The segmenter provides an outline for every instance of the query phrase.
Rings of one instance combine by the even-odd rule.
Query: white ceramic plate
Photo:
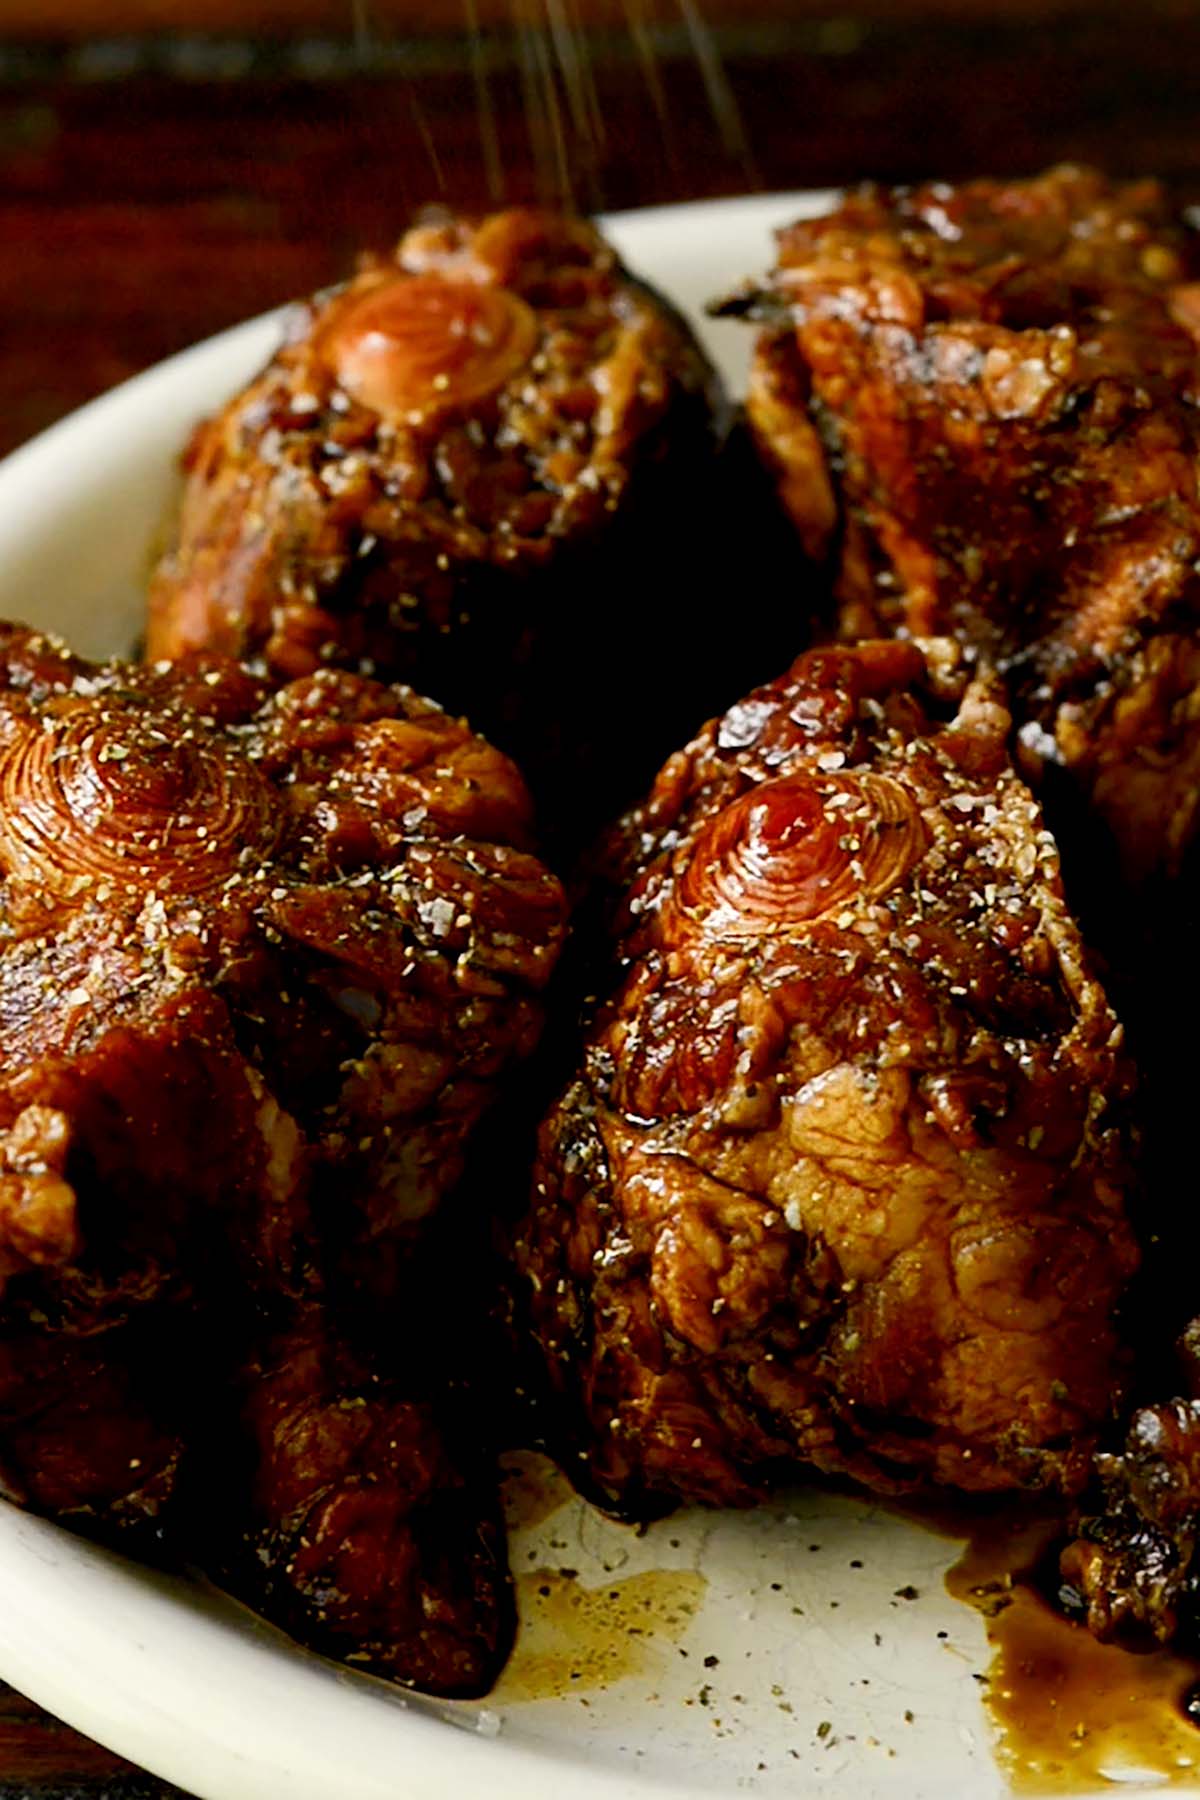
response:
[[[90,1735],[205,1800],[568,1800],[683,1800],[740,1794],[988,1800],[1005,1793],[976,1680],[989,1661],[980,1618],[945,1595],[941,1578],[957,1547],[867,1503],[810,1491],[746,1515],[683,1513],[639,1535],[583,1507],[557,1478],[515,1477],[513,1555],[525,1623],[510,1672],[483,1706],[417,1701],[304,1654],[216,1593],[128,1565],[41,1521],[0,1504],[0,1676]],[[251,322],[164,363],[65,421],[0,465],[0,613],[60,631],[88,655],[122,651],[136,637],[148,548],[170,493],[176,456],[191,424],[216,406],[264,360],[279,332],[276,315]],[[743,380],[748,332],[703,320],[702,301],[770,260],[770,229],[825,199],[795,194],[645,211],[610,220],[611,233],[626,258],[688,311],[733,385]],[[1148,1791],[1127,1766],[1113,1771],[1126,1792]]]

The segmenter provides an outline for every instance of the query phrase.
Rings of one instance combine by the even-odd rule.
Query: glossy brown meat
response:
[[[1085,838],[1089,869],[1114,868],[1133,881],[1180,868],[1200,817],[1200,501],[1196,488],[1200,431],[1200,238],[1173,216],[1155,183],[1111,184],[1092,172],[1066,167],[1029,180],[852,191],[833,212],[780,233],[776,268],[765,286],[734,303],[769,321],[758,345],[748,410],[761,447],[811,555],[830,558],[835,575],[836,629],[840,636],[950,634],[1006,675],[1022,770],[1041,787],[1056,834]]]
[[[296,676],[331,661],[410,681],[477,724],[520,761],[557,835],[577,843],[642,783],[670,747],[728,693],[771,668],[772,647],[742,633],[716,650],[711,610],[716,381],[685,325],[662,301],[628,275],[590,223],[557,213],[516,209],[474,221],[450,218],[409,231],[390,258],[371,260],[350,283],[294,310],[279,354],[191,443],[179,530],[152,583],[147,652],[157,658],[205,647],[259,659],[274,676]]]
[[[192,1315],[186,1310],[178,1318],[164,1319],[157,1313],[124,1327],[114,1326],[95,1334],[48,1330],[42,1318],[8,1317],[0,1340],[0,1495],[86,1530],[100,1529],[133,1544],[152,1540],[175,1493],[183,1445],[180,1433],[181,1388],[187,1381],[194,1344]]]
[[[1074,1522],[1075,1536],[1061,1558],[1064,1603],[1085,1617],[1089,1627],[1100,1640],[1121,1642],[1134,1648],[1180,1640],[1196,1645],[1200,1625],[1200,1400],[1177,1399],[1134,1411],[1119,1451],[1096,1458],[1097,1483]]]
[[[461,1697],[488,1691],[508,1651],[515,1621],[487,1422],[448,1383],[435,1332],[421,1342],[422,1376],[398,1378],[351,1348],[322,1305],[310,1305],[262,1343],[239,1373],[240,1432],[227,1442],[227,1467],[238,1471],[236,1514],[218,1489],[201,1490],[203,1504],[219,1511],[224,1503],[223,1571],[237,1588],[271,1618],[323,1652],[413,1688]]]
[[[1063,1599],[1101,1641],[1116,1641],[1134,1649],[1177,1641],[1193,1651],[1200,1641],[1200,1321],[1195,1318],[1174,1344],[1171,1365],[1142,1384],[1151,1393],[1175,1392],[1176,1398],[1135,1408],[1116,1447],[1096,1455],[1093,1482],[1080,1499],[1072,1517],[1070,1540],[1060,1559]],[[1163,1337],[1165,1320],[1159,1317],[1155,1343]],[[1161,1283],[1155,1283],[1155,1298],[1161,1306]]]
[[[264,1500],[292,1453],[293,1413],[355,1407],[371,1440],[354,1459],[332,1431],[309,1440],[303,1467],[329,1514],[366,1478],[373,1483],[388,1554],[417,1563],[430,1595],[457,1562],[492,1561],[468,1593],[457,1573],[446,1590],[445,1659],[410,1601],[363,1614],[351,1589],[336,1631],[327,1630],[332,1606],[291,1558],[270,1571],[272,1597],[292,1628],[345,1648],[362,1629],[361,1657],[393,1676],[451,1691],[487,1685],[510,1629],[494,1492],[480,1451],[458,1466],[424,1399],[393,1371],[375,1393],[347,1336],[378,1331],[430,1214],[459,1180],[471,1135],[510,1064],[532,1048],[565,917],[560,887],[530,852],[530,801],[511,763],[410,690],[325,671],[273,692],[235,664],[209,659],[174,668],[83,664],[56,643],[7,627],[0,645],[0,1460],[6,1485],[48,1511],[112,1522],[161,1519],[198,1421],[221,1455],[242,1436],[231,1387],[235,1372],[263,1468],[252,1525],[283,1547],[297,1500],[280,1478],[278,1522]],[[255,1395],[256,1339],[317,1331],[324,1350],[292,1361],[287,1408],[266,1372]],[[444,1542],[431,1539],[429,1491],[445,1485]],[[463,1336],[452,1289],[439,1303],[446,1334]],[[391,1442],[410,1445],[419,1467],[386,1460]],[[378,1560],[363,1518],[347,1538]],[[189,1481],[223,1484],[220,1465]]]
[[[1122,1037],[1063,901],[1056,850],[1034,801],[1007,764],[1008,714],[985,682],[962,689],[952,647],[879,642],[812,653],[709,726],[664,768],[645,805],[627,819],[611,845],[609,877],[626,892],[611,951],[610,994],[588,1029],[581,1067],[543,1125],[532,1210],[518,1233],[517,1254],[550,1397],[551,1437],[608,1503],[636,1514],[675,1499],[722,1502],[752,1499],[774,1470],[805,1462],[890,1490],[929,1481],[972,1490],[1080,1485],[1096,1430],[1120,1404],[1126,1376],[1113,1313],[1138,1258],[1123,1210],[1129,1175]]]

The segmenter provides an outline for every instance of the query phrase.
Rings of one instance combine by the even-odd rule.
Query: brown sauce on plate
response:
[[[1200,1660],[1168,1651],[1139,1654],[1100,1644],[1053,1606],[1047,1572],[1063,1530],[1062,1516],[1007,1503],[907,1499],[883,1502],[887,1510],[964,1547],[945,1579],[948,1592],[981,1613],[993,1655],[981,1688],[996,1736],[996,1756],[1014,1794],[1089,1795],[1106,1790],[1200,1788],[1200,1731],[1184,1711],[1188,1697],[1200,1690]],[[520,1628],[516,1649],[493,1697],[495,1705],[599,1692],[627,1677],[651,1674],[666,1647],[679,1642],[703,1602],[707,1580],[695,1571],[661,1569],[585,1586],[574,1569],[544,1567],[516,1575]],[[506,1496],[511,1524],[537,1525],[572,1498],[571,1486],[545,1457],[524,1453],[506,1458]]]
[[[1109,1787],[1117,1794],[1140,1776],[1153,1789],[1200,1782],[1200,1732],[1187,1718],[1182,1704],[1200,1679],[1200,1662],[1166,1651],[1138,1654],[1097,1643],[1085,1629],[1059,1613],[1039,1589],[1035,1575],[1061,1532],[1061,1521],[1006,1510],[965,1524],[972,1533],[961,1557],[945,1578],[949,1592],[982,1612],[993,1653],[983,1693],[996,1731],[998,1760],[1016,1794],[1091,1794]]]
[[[702,1604],[707,1585],[706,1577],[689,1569],[653,1569],[629,1576],[610,1575],[589,1585],[569,1566],[544,1566],[515,1572],[518,1635],[512,1656],[490,1700],[494,1705],[565,1697],[603,1690],[626,1677],[652,1674],[660,1664],[664,1648],[679,1642]],[[517,1451],[503,1458],[503,1491],[509,1530],[533,1530],[576,1499],[571,1485],[550,1459],[534,1451]],[[542,1547],[542,1556],[560,1549],[565,1563],[570,1557],[570,1533]]]
[[[554,1698],[604,1689],[622,1678],[651,1672],[663,1647],[682,1638],[701,1604],[707,1584],[705,1577],[691,1570],[652,1570],[587,1588],[572,1569],[538,1569],[516,1577],[519,1630],[515,1650],[492,1697],[493,1704]]]

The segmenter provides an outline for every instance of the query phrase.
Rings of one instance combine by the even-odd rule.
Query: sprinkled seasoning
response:
[[[532,853],[531,801],[512,763],[412,692],[347,674],[310,676],[273,691],[233,662],[198,668],[83,664],[58,643],[10,627],[0,650],[0,910],[7,922],[41,922],[0,938],[7,1105],[0,1141],[0,1326],[13,1326],[0,1379],[0,1460],[39,1499],[41,1433],[62,1476],[50,1507],[165,1524],[182,1450],[196,1430],[186,1381],[152,1419],[124,1361],[130,1324],[142,1358],[216,1357],[227,1414],[205,1424],[240,1446],[213,1514],[213,1562],[225,1581],[300,1637],[401,1683],[477,1692],[504,1654],[507,1603],[497,1502],[443,1432],[439,1415],[344,1340],[331,1298],[349,1284],[359,1317],[403,1294],[417,1251],[414,1230],[456,1182],[468,1141],[509,1066],[532,1049],[566,920],[561,886]],[[411,1553],[455,1639],[430,1648],[426,1616],[407,1588],[382,1602],[379,1557]],[[57,1384],[106,1426],[73,1443]],[[419,1521],[444,1491],[451,1497],[435,1555]],[[250,1319],[267,1342],[242,1343]]]
[[[1041,815],[1007,761],[1008,720],[994,679],[974,679],[953,648],[882,642],[813,652],[701,733],[667,765],[649,799],[611,833],[602,873],[614,896],[610,964],[574,1078],[543,1124],[533,1204],[517,1240],[554,1399],[553,1422],[611,1504],[637,1511],[648,1499],[749,1502],[784,1460],[891,1488],[898,1480],[982,1490],[1057,1484],[1081,1471],[1124,1375],[1113,1315],[1137,1258],[1122,1200],[1132,1180],[1127,1069],[1114,1040],[1115,1022],[1067,909],[1055,865],[1041,863]],[[1028,1304],[1049,1283],[1064,1302]],[[1009,1309],[1030,1322],[1014,1337]]]

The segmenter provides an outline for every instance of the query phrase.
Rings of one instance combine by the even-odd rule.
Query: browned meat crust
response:
[[[238,1432],[216,1440],[224,1452],[224,1470],[216,1482],[217,1461],[205,1468],[191,1502],[221,1521],[221,1572],[269,1617],[328,1654],[410,1687],[460,1697],[487,1692],[508,1653],[515,1622],[500,1504],[487,1450],[492,1434],[471,1393],[454,1390],[439,1339],[450,1340],[447,1328],[428,1330],[415,1348],[420,1373],[382,1373],[379,1359],[355,1352],[321,1306],[307,1306],[284,1329],[262,1341],[237,1377],[242,1403]],[[235,1472],[233,1511],[222,1484]],[[442,1271],[442,1293],[454,1275],[449,1264]]]
[[[543,1125],[531,1213],[518,1232],[517,1254],[565,1467],[585,1470],[607,1503],[638,1513],[670,1500],[747,1501],[777,1465],[812,1464],[888,1489],[929,1481],[976,1490],[1081,1484],[1096,1430],[1121,1401],[1126,1376],[1113,1313],[1138,1259],[1125,1216],[1128,1075],[1118,1028],[1063,901],[1056,850],[1034,801],[1006,763],[1007,712],[987,684],[969,686],[956,713],[938,697],[955,651],[884,642],[812,653],[709,726],[664,768],[647,801],[615,834],[608,873],[627,893],[615,930],[609,997],[588,1029],[581,1067]]]
[[[194,1343],[192,1314],[185,1310],[175,1319],[142,1319],[124,1327],[113,1325],[95,1335],[48,1329],[40,1318],[9,1317],[0,1336],[0,1492],[18,1503],[90,1531],[102,1524],[106,1532],[150,1546],[176,1488],[182,1447],[179,1431],[181,1393]]]
[[[340,1295],[354,1291],[358,1315],[383,1314],[428,1216],[459,1179],[470,1136],[512,1062],[532,1048],[565,920],[561,888],[530,852],[530,801],[511,763],[412,691],[328,671],[274,692],[234,664],[204,659],[174,669],[84,664],[50,641],[9,627],[0,640],[0,1456],[7,1485],[43,1509],[107,1523],[163,1519],[195,1423],[236,1405],[227,1388],[236,1366],[261,1469],[236,1528],[259,1531],[271,1596],[292,1627],[360,1656],[391,1675],[449,1692],[486,1686],[507,1643],[509,1616],[495,1496],[480,1449],[463,1459],[421,1391],[394,1375],[374,1387],[344,1335]],[[302,1502],[326,1519],[352,1512],[367,1481],[388,1554],[407,1561],[408,1575],[368,1608],[351,1579],[340,1597],[286,1546]],[[386,1553],[363,1516],[346,1537],[366,1559]],[[300,1342],[283,1376],[253,1338]],[[334,1428],[352,1406],[362,1443]],[[412,1447],[411,1466],[391,1461],[391,1442]],[[439,1306],[453,1332],[454,1289]],[[445,1632],[435,1630],[443,1579]]]
[[[1062,1555],[1063,1597],[1070,1609],[1081,1611],[1095,1636],[1137,1647],[1179,1639],[1196,1643],[1200,1623],[1200,1401],[1179,1399],[1135,1410],[1119,1452],[1097,1456],[1098,1483],[1074,1523],[1076,1535]]]
[[[285,345],[263,372],[193,439],[178,535],[152,582],[148,655],[171,658],[198,647],[258,658],[274,676],[305,674],[330,661],[405,680],[467,715],[520,761],[558,834],[578,844],[716,704],[793,653],[795,619],[776,658],[765,625],[777,602],[763,601],[763,629],[720,634],[713,607],[714,378],[682,320],[626,272],[591,224],[552,212],[518,209],[477,220],[449,219],[409,231],[390,258],[371,260],[351,282],[294,310]]]
[[[1136,1648],[1177,1641],[1194,1650],[1200,1643],[1200,1319],[1191,1321],[1174,1347],[1173,1367],[1157,1371],[1144,1385],[1149,1393],[1175,1390],[1181,1397],[1135,1409],[1115,1450],[1096,1455],[1093,1485],[1081,1498],[1072,1519],[1070,1540],[1061,1557],[1062,1595],[1069,1608],[1083,1617],[1096,1637]],[[1165,1331],[1161,1311],[1156,1325],[1143,1321],[1149,1344],[1157,1346]],[[1160,1280],[1153,1296],[1161,1300]]]
[[[776,268],[765,287],[738,303],[770,320],[759,342],[749,407],[759,441],[810,552],[832,558],[840,635],[949,633],[1006,673],[1023,772],[1042,784],[1055,830],[1077,837],[1082,796],[1093,864],[1107,856],[1132,880],[1179,868],[1200,818],[1200,500],[1196,491],[1200,432],[1200,238],[1175,218],[1155,183],[1112,184],[1088,170],[1060,168],[1032,180],[853,191],[834,212],[781,233]]]
[[[829,216],[782,233],[776,272],[750,305],[770,318],[758,346],[750,411],[759,442],[808,549],[833,565],[838,633],[947,631],[1004,674],[1017,724],[1017,757],[1042,794],[1082,910],[1108,954],[1146,1073],[1151,1266],[1129,1326],[1149,1362],[1193,1309],[1194,1226],[1189,1207],[1165,1204],[1190,1156],[1191,1069],[1178,1030],[1200,991],[1194,932],[1197,821],[1200,817],[1200,354],[1200,235],[1176,218],[1155,183],[1111,184],[1092,172],[1062,168],[1028,181],[858,190]],[[1194,1546],[1200,1514],[1200,1427],[1194,1398],[1138,1409],[1117,1454],[1104,1454],[1063,1563],[1064,1579],[1099,1637],[1159,1639],[1197,1634]],[[1171,1392],[1172,1378],[1154,1377],[1144,1392]]]

